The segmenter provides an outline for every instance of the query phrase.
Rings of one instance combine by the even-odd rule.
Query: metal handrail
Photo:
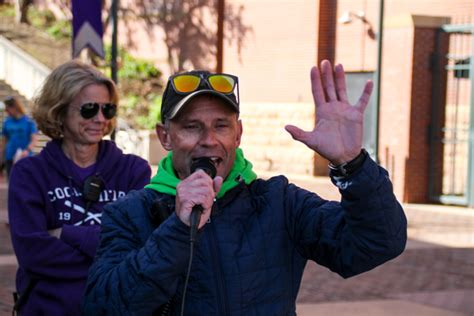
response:
[[[7,83],[14,89],[20,92],[24,96],[29,99],[31,99],[43,84],[44,80],[51,71],[49,68],[32,57],[27,53],[6,38],[0,35],[0,79],[5,81]]]

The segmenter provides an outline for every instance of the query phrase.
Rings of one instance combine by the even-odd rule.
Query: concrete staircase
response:
[[[57,41],[33,27],[28,25],[15,23],[13,17],[2,16],[0,20],[0,35],[12,43],[24,53],[48,68],[52,69],[71,59],[71,46],[70,41]],[[13,88],[3,80],[0,80],[0,106],[7,96],[12,96],[17,97],[25,106],[28,114],[31,115],[31,111],[32,101]],[[26,69],[19,67],[22,69],[13,68],[9,70],[10,74],[20,72],[21,80],[32,80],[37,74],[25,71]],[[34,151],[38,152],[42,149],[49,138],[40,133],[37,145]],[[0,108],[0,130],[5,119],[5,113],[3,108]],[[12,62],[8,58],[6,60]],[[20,66],[25,67],[25,65]]]
[[[15,23],[13,17],[2,17],[0,20],[0,34],[37,60],[50,69],[53,69],[59,65],[71,59],[71,45],[70,41],[57,41],[53,39],[46,34],[31,26],[24,24]]]
[[[0,101],[4,101],[8,96],[12,96],[18,98],[24,104],[27,109],[29,113],[31,109],[31,102],[17,91],[15,90],[2,80],[0,80]]]

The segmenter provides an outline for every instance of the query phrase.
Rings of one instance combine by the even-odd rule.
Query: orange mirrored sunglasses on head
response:
[[[172,85],[174,89],[177,93],[184,94],[190,93],[196,91],[204,80],[211,89],[224,94],[232,94],[238,82],[238,77],[228,74],[207,74],[209,75],[201,74],[177,74],[170,78]]]

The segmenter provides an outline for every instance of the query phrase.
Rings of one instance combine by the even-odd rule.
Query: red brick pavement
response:
[[[436,248],[408,249],[399,257],[366,273],[345,280],[326,269],[311,262],[306,268],[297,302],[302,303],[309,303],[382,299],[402,298],[407,299],[406,294],[413,294],[417,293],[434,294],[440,292],[463,290],[466,296],[462,303],[452,302],[443,302],[443,306],[439,306],[440,302],[435,300],[423,303],[465,313],[470,316],[474,311],[474,303],[471,296],[474,292],[474,248],[454,248],[434,247]],[[473,304],[466,303],[467,299]]]
[[[12,264],[11,258],[14,254],[10,236],[9,227],[6,223],[7,221],[7,185],[4,176],[0,173],[0,315],[11,315],[13,303],[12,293],[15,289],[15,277],[17,266],[16,264]]]
[[[11,315],[13,303],[12,293],[15,289],[15,274],[17,269],[16,265],[2,265],[0,268],[0,276],[1,274],[0,283],[0,315]]]

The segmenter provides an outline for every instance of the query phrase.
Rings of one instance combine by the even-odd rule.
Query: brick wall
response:
[[[243,125],[243,135],[241,147],[243,149],[246,156],[253,164],[257,174],[263,173],[286,174],[313,175],[313,162],[314,152],[304,145],[292,139],[291,135],[283,129],[286,124],[291,124],[306,130],[312,129],[312,119],[307,119],[314,117],[314,105],[310,103],[243,103],[241,106],[241,117]]]
[[[447,18],[436,18],[420,16],[402,16],[388,21],[384,35],[384,53],[382,79],[382,86],[380,120],[380,150],[381,164],[390,172],[396,194],[399,198],[405,202],[419,203],[428,201],[429,161],[430,149],[429,144],[430,138],[429,131],[432,115],[432,101],[433,69],[430,63],[432,55],[435,51],[436,27],[447,22]],[[388,44],[396,42],[396,46]]]
[[[335,50],[337,22],[337,1],[333,0],[319,0],[318,17],[319,21],[318,25],[317,44],[317,53],[316,60],[318,65],[323,59],[327,59],[334,63],[335,55]]]
[[[431,28],[416,28],[414,34],[413,43],[414,41],[412,73],[411,78],[412,85],[411,94],[411,103],[410,128],[408,141],[409,147],[409,155],[407,161],[405,183],[405,200],[411,202],[428,202],[428,189],[429,167],[427,162],[429,161],[429,132],[428,128],[431,122],[431,96],[432,76],[433,74],[430,65],[430,58],[435,50],[435,30]]]
[[[239,55],[236,45],[231,46],[225,40],[224,55],[224,71],[238,75],[240,84],[240,94],[242,102],[281,103],[297,103],[312,102],[310,82],[310,68],[315,64],[317,47],[316,43],[318,18],[317,13],[317,5],[318,1],[306,0],[293,1],[289,0],[228,0],[234,7],[243,6],[243,22],[252,28]]]
[[[384,32],[384,43],[383,47],[384,55],[383,60],[381,103],[384,106],[380,108],[379,139],[379,151],[380,163],[389,171],[397,196],[401,199],[404,193],[405,166],[408,155],[409,128],[410,110],[411,102],[410,98],[412,86],[410,82],[413,59],[412,60],[413,42],[413,29],[410,25],[403,28],[387,28]],[[397,45],[391,45],[391,43],[397,43]]]
[[[235,74],[239,76],[242,117],[244,129],[242,144],[245,154],[254,164],[258,172],[313,175],[314,171],[314,153],[304,145],[294,141],[284,129],[284,125],[289,123],[307,129],[314,128],[314,108],[309,75],[311,66],[315,65],[317,56],[319,1],[307,0],[292,1],[288,0],[230,0],[233,6],[244,6],[244,23],[251,26],[252,30],[239,57],[237,48],[226,43],[224,49],[224,71]],[[326,170],[328,164],[323,163]]]
[[[445,153],[443,141],[444,136],[443,128],[446,123],[446,112],[449,112],[449,104],[446,104],[446,97],[449,90],[447,79],[448,81],[447,71],[445,67],[447,63],[447,53],[449,49],[449,35],[445,33],[439,33],[437,40],[437,51],[433,57],[433,77],[431,89],[433,93],[432,96],[433,109],[431,114],[432,122],[430,126],[430,138],[429,143],[431,160],[429,180],[429,194],[436,196],[442,195],[444,164],[444,158]]]
[[[376,67],[377,54],[376,47],[377,44],[375,39],[370,39],[367,32],[369,26],[363,23],[359,20],[355,20],[351,23],[347,24],[338,24],[336,36],[336,60],[343,63],[347,71],[373,71]],[[447,16],[451,17],[451,22],[456,24],[463,23],[474,23],[474,1],[469,0],[385,0],[384,12],[385,20],[398,16],[410,14],[414,15],[437,16]],[[370,0],[337,0],[337,15],[338,19],[344,12],[353,11],[351,12],[363,11],[368,21],[373,27],[376,33],[378,32],[378,21],[379,5],[380,1]],[[391,42],[389,46],[396,49],[395,42]]]
[[[338,23],[336,37],[336,61],[343,63],[346,71],[374,71],[376,67],[377,57],[376,53],[377,45],[376,39],[368,37],[368,27],[372,27],[375,32],[377,32],[378,22],[378,7],[379,1],[355,0],[339,0],[337,7],[337,18],[348,12],[358,13],[359,11],[364,13],[366,18],[369,23],[365,25],[361,20],[353,19],[351,23],[344,24]]]

